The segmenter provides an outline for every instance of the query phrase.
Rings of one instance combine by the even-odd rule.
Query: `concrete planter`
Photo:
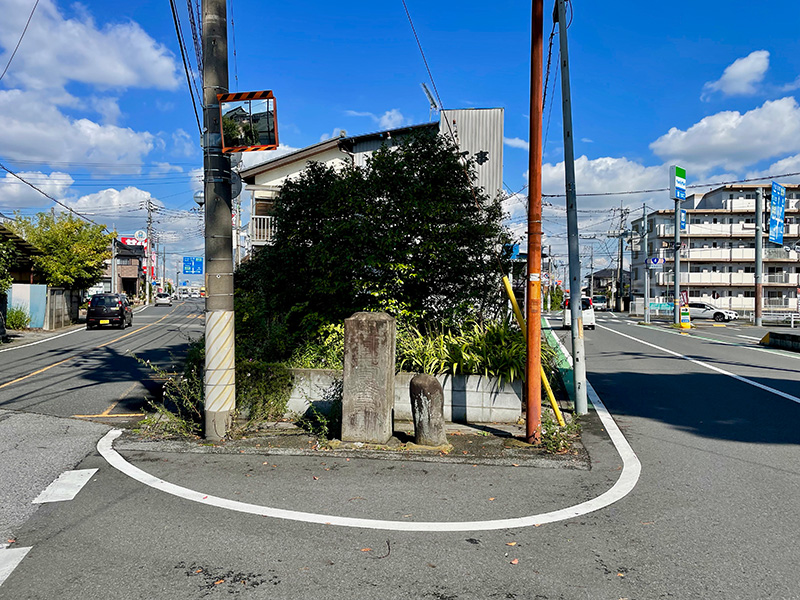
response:
[[[476,423],[485,422],[497,422],[514,423],[521,417],[522,399],[522,384],[520,380],[498,387],[496,379],[475,375],[466,376],[436,375],[444,390],[444,416],[447,421]],[[329,411],[336,392],[337,381],[340,390],[342,372],[334,370],[292,369],[295,383],[291,393],[287,411],[304,414],[312,403],[321,412]],[[400,420],[412,420],[409,385],[414,373],[401,372],[395,376],[394,405],[394,418]]]

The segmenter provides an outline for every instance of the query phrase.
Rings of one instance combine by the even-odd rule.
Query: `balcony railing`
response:
[[[252,216],[250,222],[250,235],[251,243],[255,245],[262,245],[271,243],[275,232],[274,217],[270,216]]]

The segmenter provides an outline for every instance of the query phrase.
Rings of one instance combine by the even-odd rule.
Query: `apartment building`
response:
[[[763,221],[762,282],[763,286],[762,305],[766,311],[798,311],[798,292],[800,281],[800,185],[786,185],[785,229],[783,245],[777,245],[768,241],[771,183],[726,185],[707,192],[688,196],[681,206],[686,212],[686,229],[681,232],[680,265],[680,288],[688,291],[689,300],[703,301],[745,313],[755,310],[755,226],[757,217]],[[634,297],[644,298],[646,268],[650,270],[650,302],[671,302],[675,275],[675,254],[673,250],[675,215],[673,209],[650,212],[646,217],[647,245],[643,244],[645,218],[633,220],[633,239],[631,260]],[[761,187],[764,199],[762,216],[755,215],[756,190]],[[645,261],[656,257],[665,259],[663,263],[650,268]]]

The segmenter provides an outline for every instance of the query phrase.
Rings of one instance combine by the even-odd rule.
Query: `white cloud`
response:
[[[47,89],[65,86],[70,80],[105,88],[121,88],[136,87],[175,90],[179,84],[177,63],[169,50],[151,37],[135,22],[109,24],[99,27],[84,8],[73,18],[66,18],[51,0],[41,0],[20,47],[6,76],[8,82],[30,89]],[[0,59],[5,64],[30,13],[30,0],[3,0],[0,23],[0,44],[6,49]]]
[[[178,128],[172,135],[172,141],[174,150],[177,154],[188,157],[193,157],[198,155],[201,149],[199,138],[191,136],[185,130]]]
[[[591,160],[584,155],[575,160],[575,173],[577,194],[599,193],[658,188],[667,185],[668,171],[663,167],[646,167],[636,162],[624,158],[603,157]],[[564,194],[564,161],[554,164],[544,163],[542,175],[542,188],[544,194]],[[581,204],[619,206],[619,197],[597,197],[595,198],[579,198]]]
[[[690,174],[697,173],[701,175],[718,166],[735,171],[762,160],[793,152],[800,151],[800,107],[792,96],[765,102],[762,106],[742,114],[736,111],[725,111],[706,117],[685,131],[674,128],[650,144],[652,151],[667,162],[680,164],[688,169]]]
[[[35,93],[18,90],[0,91],[0,137],[3,141],[5,155],[13,159],[36,160],[46,163],[57,162],[72,162],[123,163],[140,164],[144,156],[153,148],[154,136],[147,132],[137,132],[129,128],[124,128],[113,125],[100,125],[88,119],[72,119],[61,113],[55,105]]]
[[[346,131],[340,128],[334,128],[332,134],[327,133],[323,133],[320,137],[320,142],[335,138],[342,136],[342,134],[346,135]]]
[[[581,140],[579,141],[586,143],[593,143],[595,142],[591,139],[587,138],[581,138]]]
[[[514,148],[517,148],[527,150],[529,149],[529,143],[521,138],[511,138],[503,137],[503,141],[504,145]]]
[[[790,83],[783,86],[782,85],[781,91],[793,91],[799,89],[800,89],[800,76],[798,76],[794,81]]]
[[[0,180],[0,209],[4,208],[11,210],[54,204],[47,198],[9,173],[6,173],[4,179]],[[31,171],[27,172],[19,172],[18,175],[47,194],[59,200],[63,199],[74,181],[70,175],[62,172],[53,172],[46,174],[40,171]]]
[[[121,111],[118,102],[118,98],[108,97],[99,97],[95,96],[90,98],[89,101],[93,109],[101,116],[103,124],[110,125],[117,125],[121,115]]]
[[[276,150],[269,151],[249,152],[242,153],[242,163],[241,168],[246,169],[298,150],[300,149],[284,144],[280,144]]]
[[[704,86],[701,99],[708,100],[712,93],[718,91],[727,96],[740,95],[752,95],[758,92],[758,85],[763,79],[769,66],[769,51],[759,50],[751,53],[747,56],[738,59],[725,69],[722,76],[719,80],[707,82]]]
[[[383,115],[378,116],[370,112],[364,112],[349,110],[345,111],[346,116],[363,117],[369,117],[382,129],[393,129],[401,127],[408,121],[397,108],[386,111]]]
[[[745,178],[749,179],[758,177],[773,178],[774,176],[789,173],[800,173],[800,154],[796,154],[777,161],[771,164],[765,170],[754,170],[746,173]],[[781,183],[800,183],[800,174],[787,177],[781,177],[777,180]]]

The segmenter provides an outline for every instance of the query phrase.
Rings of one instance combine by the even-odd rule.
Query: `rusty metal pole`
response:
[[[527,330],[526,395],[526,442],[537,443],[541,440],[541,280],[542,214],[541,197],[543,69],[543,0],[532,0],[532,32],[529,153],[528,240],[528,266],[526,317]]]

